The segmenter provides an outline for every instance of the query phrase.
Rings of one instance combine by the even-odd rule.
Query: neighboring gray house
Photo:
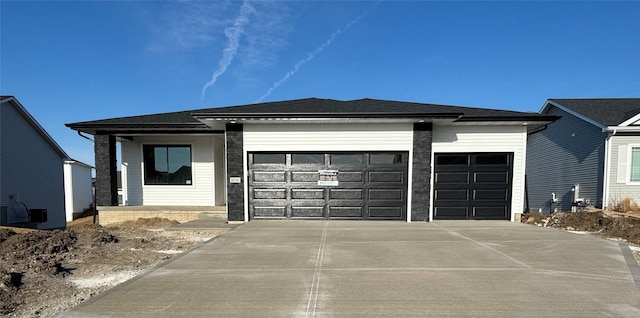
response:
[[[72,129],[95,136],[96,172],[96,201],[101,223],[122,221],[126,218],[158,216],[188,220],[192,211],[209,211],[221,207],[229,221],[247,221],[256,219],[346,219],[420,221],[447,219],[493,219],[514,221],[524,209],[524,183],[527,134],[548,124],[559,117],[525,112],[367,99],[344,101],[310,98],[306,99],[108,119],[66,124]],[[124,206],[118,208],[116,141],[121,143],[121,167]]]
[[[65,214],[65,196],[63,163],[70,158],[64,151],[13,96],[0,96],[0,193],[1,219],[2,225],[6,225],[46,229],[62,228],[66,227]],[[45,208],[47,213],[42,213]]]
[[[569,211],[578,206],[593,206],[599,208],[605,208],[625,198],[640,200],[640,98],[608,98],[606,99],[550,99],[546,101],[539,113],[545,115],[561,116],[561,119],[536,132],[530,133],[527,151],[527,169],[528,201],[530,209],[546,212],[561,211]]]

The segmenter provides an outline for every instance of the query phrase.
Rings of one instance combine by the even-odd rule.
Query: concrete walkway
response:
[[[253,221],[238,227],[149,273],[117,287],[65,313],[63,317],[457,317],[640,317],[640,270],[627,245],[586,235],[505,222],[471,221],[420,223],[349,221]]]

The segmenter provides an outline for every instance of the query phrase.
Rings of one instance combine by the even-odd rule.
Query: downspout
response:
[[[602,209],[606,209],[607,205],[609,201],[609,191],[611,164],[611,159],[612,137],[616,135],[617,129],[614,128],[611,132],[610,130],[607,137],[605,140],[605,154],[604,171],[603,182]]]

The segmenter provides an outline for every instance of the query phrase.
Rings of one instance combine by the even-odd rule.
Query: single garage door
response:
[[[249,171],[249,213],[251,219],[270,218],[365,219],[406,220],[408,152],[352,152],[330,153],[248,153]]]
[[[434,219],[495,219],[506,220],[510,219],[513,153],[435,153],[434,158],[434,170],[435,174],[434,187]]]

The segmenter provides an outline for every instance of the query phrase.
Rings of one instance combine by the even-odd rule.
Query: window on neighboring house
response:
[[[631,158],[630,177],[630,181],[633,182],[640,182],[640,147],[632,147],[631,150]]]
[[[186,145],[143,145],[144,167],[144,180],[146,185],[192,185],[191,151],[191,147]]]

